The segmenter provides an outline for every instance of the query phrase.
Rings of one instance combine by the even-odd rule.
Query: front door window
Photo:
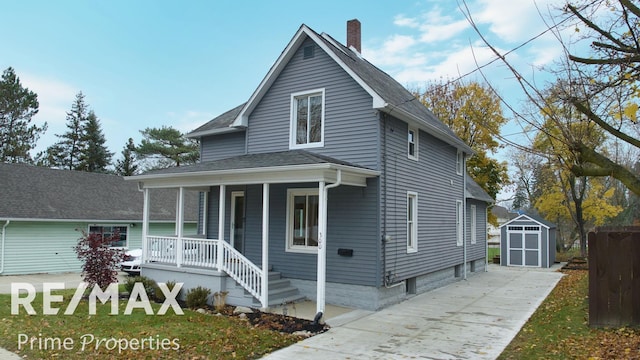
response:
[[[244,249],[244,192],[232,192],[231,212],[232,210],[231,219],[231,238],[232,244],[237,251],[243,253]]]

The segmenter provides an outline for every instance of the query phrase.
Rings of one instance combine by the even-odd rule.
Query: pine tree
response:
[[[82,125],[82,135],[80,139],[82,146],[82,151],[79,158],[80,162],[78,169],[89,172],[106,172],[108,167],[111,163],[113,153],[109,151],[105,144],[106,140],[102,131],[99,119],[92,110],[90,110],[85,121]]]
[[[27,88],[23,87],[13,68],[9,67],[3,73],[0,82],[0,161],[12,163],[31,163],[32,161],[29,151],[35,148],[37,140],[46,131],[47,127],[46,123],[39,127],[35,125],[30,124],[33,116],[38,113],[39,105],[36,94]]]
[[[48,156],[47,156],[50,166],[72,170],[83,170],[81,164],[81,158],[85,149],[82,140],[85,136],[84,125],[88,116],[88,108],[84,100],[85,97],[81,91],[76,96],[74,103],[72,105],[71,111],[67,112],[67,132],[61,135],[57,134],[55,135],[62,140],[47,149]]]
[[[129,138],[127,143],[124,147],[122,151],[122,159],[117,160],[115,167],[116,173],[121,176],[130,176],[135,175],[138,171],[139,167],[137,163],[137,159],[135,154],[136,150],[136,147],[132,138]]]
[[[147,128],[141,132],[144,138],[141,142],[136,151],[140,158],[157,161],[149,168],[163,168],[196,163],[199,158],[199,147],[197,142],[184,136],[180,131],[172,127],[163,126],[160,128]]]

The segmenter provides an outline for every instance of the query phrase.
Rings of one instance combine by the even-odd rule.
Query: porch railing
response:
[[[147,236],[145,244],[143,258],[145,263],[155,262],[172,265],[179,267],[186,266],[190,267],[213,268],[226,273],[256,298],[263,302],[262,277],[268,275],[228,243],[214,239],[190,238],[182,238],[166,236]]]

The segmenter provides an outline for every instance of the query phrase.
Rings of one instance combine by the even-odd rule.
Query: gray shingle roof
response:
[[[192,131],[186,136],[197,136],[198,133],[206,132],[217,129],[221,129],[228,128],[234,121],[246,103],[244,103],[218,116]]]
[[[487,193],[467,174],[465,177],[466,181],[466,195],[465,193],[466,198],[470,198],[482,201],[493,203],[495,200]]]
[[[327,48],[358,77],[365,83],[381,98],[389,105],[383,110],[392,115],[398,116],[399,111],[410,114],[411,118],[431,129],[433,134],[449,143],[468,152],[472,151],[463,141],[458,138],[452,130],[441,121],[425,106],[403,86],[386,73],[364,59],[325,33],[321,35],[303,24],[299,31],[304,30],[307,35],[311,34]],[[206,133],[220,129],[229,129],[242,111],[246,103],[220,115],[189,134],[189,136],[196,137]]]
[[[144,175],[166,174],[171,174],[197,172],[230,170],[287,166],[320,164],[329,163],[365,169],[366,168],[326,156],[316,154],[303,150],[290,150],[279,152],[263,153],[242,155],[224,159],[199,163],[191,165],[163,169],[146,172]]]
[[[56,169],[19,164],[0,164],[0,219],[33,219],[138,221],[142,221],[143,194],[138,190],[137,183],[125,181],[122,176]],[[172,189],[151,190],[150,201],[151,212],[149,217],[153,221],[175,221],[176,199],[176,190]],[[198,193],[188,191],[185,203],[185,220],[194,222],[197,218]]]

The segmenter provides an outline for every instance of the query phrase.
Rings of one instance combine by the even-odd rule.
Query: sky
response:
[[[347,20],[358,18],[362,24],[362,53],[365,58],[411,89],[423,87],[430,81],[457,78],[470,72],[464,79],[468,81],[483,81],[476,67],[491,62],[494,57],[471,28],[461,9],[465,3],[484,36],[502,51],[512,50],[542,33],[547,28],[539,13],[547,14],[558,0],[436,0],[404,0],[384,1],[360,0],[286,1],[204,0],[172,1],[20,0],[0,0],[2,11],[0,30],[4,35],[0,48],[0,71],[12,66],[24,85],[39,95],[40,111],[34,118],[34,123],[48,122],[48,132],[38,141],[38,152],[52,145],[65,130],[66,116],[77,93],[82,91],[86,102],[100,120],[110,149],[117,159],[129,136],[138,144],[141,138],[140,130],[150,127],[172,126],[184,132],[190,131],[248,99],[301,25],[305,24],[320,33],[324,32],[345,43]],[[549,65],[563,53],[557,40],[548,32],[508,55],[508,59],[533,77],[539,66]],[[499,61],[482,68],[490,83],[515,104],[521,103],[513,77]],[[502,130],[504,135],[517,137],[523,130],[512,122]]]

